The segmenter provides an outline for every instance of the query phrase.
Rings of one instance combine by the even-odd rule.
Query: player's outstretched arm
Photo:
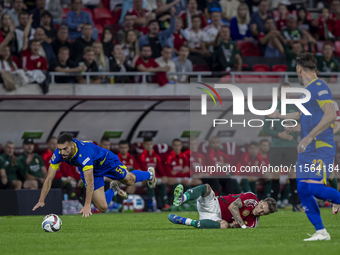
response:
[[[35,211],[37,208],[45,206],[44,201],[51,187],[53,179],[54,179],[57,170],[54,170],[50,165],[49,170],[47,174],[47,177],[44,183],[42,188],[40,197],[38,202],[34,207],[32,210],[33,211]]]
[[[243,206],[242,201],[239,197],[238,199],[234,201],[234,202],[230,204],[228,208],[232,215],[233,215],[234,219],[235,222],[236,220],[237,225],[241,226],[242,228],[246,228],[246,226],[244,222],[241,217],[240,212],[239,214],[239,209]]]
[[[84,206],[80,211],[78,214],[82,214],[82,217],[88,218],[90,214],[91,215],[92,215],[91,210],[91,203],[94,190],[94,185],[93,168],[92,168],[85,171],[84,172],[84,176],[86,184],[86,198]]]

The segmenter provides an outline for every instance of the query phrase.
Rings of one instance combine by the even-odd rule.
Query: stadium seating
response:
[[[258,64],[253,66],[253,71],[258,72],[268,72],[270,71],[270,67],[268,65],[262,64]]]
[[[71,10],[67,8],[63,8],[62,11],[63,9],[63,14],[62,18],[65,19],[66,19],[66,17],[67,13],[71,11]]]
[[[238,49],[241,51],[242,56],[260,56],[260,52],[258,47],[257,44],[255,44],[251,42],[241,41],[236,41]]]
[[[103,8],[96,8],[93,10],[94,14],[94,22],[95,24],[99,24],[104,27],[107,24],[114,24],[111,12],[107,9]]]
[[[235,77],[235,82],[238,83],[261,83],[261,80],[260,75],[240,75]]]
[[[285,65],[273,65],[272,67],[272,71],[275,72],[285,72],[287,70],[287,66]]]

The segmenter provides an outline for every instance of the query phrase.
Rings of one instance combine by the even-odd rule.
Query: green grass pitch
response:
[[[79,215],[60,216],[63,222],[62,231],[55,233],[45,233],[41,227],[42,216],[0,217],[0,255],[23,254],[27,255],[50,254],[77,254],[81,255],[92,254],[114,254],[118,255],[129,254],[186,255],[193,254],[197,255],[202,254],[243,254],[247,255],[260,254],[272,254],[276,255],[285,254],[338,254],[340,249],[340,215],[333,215],[330,208],[321,209],[324,224],[331,236],[332,241],[303,242],[302,239],[307,238],[307,233],[313,234],[315,231],[304,213],[294,213],[289,210],[281,210],[274,214],[262,217],[257,229],[245,229],[205,230],[173,224],[167,220],[168,213],[134,213],[112,214],[95,214],[86,220]],[[195,212],[177,212],[182,216],[197,219],[199,214]]]

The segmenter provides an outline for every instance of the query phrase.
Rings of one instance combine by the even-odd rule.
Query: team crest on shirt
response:
[[[332,68],[334,67],[334,63],[332,62],[330,65],[331,69]]]
[[[39,163],[39,161],[36,157],[35,161],[38,165]]]
[[[183,164],[183,160],[181,159],[179,159],[179,164],[182,165]]]
[[[230,45],[230,50],[234,49],[233,48],[233,45]]]
[[[150,161],[149,158],[146,158],[145,161],[148,162]]]
[[[154,158],[154,162],[156,163],[157,162],[157,158],[155,156]]]
[[[54,161],[56,158],[55,154],[53,154],[51,160],[52,161]]]
[[[202,159],[200,158],[198,158],[199,163],[202,164]]]
[[[80,157],[82,157],[81,153],[79,156]]]
[[[245,225],[247,225],[249,223],[246,221],[244,221]]]
[[[248,216],[250,212],[248,211],[250,210],[244,210],[242,213],[243,216]]]

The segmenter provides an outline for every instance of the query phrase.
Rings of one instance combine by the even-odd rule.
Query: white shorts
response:
[[[221,220],[222,220],[220,207],[218,199],[215,196],[215,194],[212,189],[211,192],[207,197],[202,197],[202,196],[197,199],[197,209],[199,213],[199,219],[202,220],[207,219],[216,221]]]

